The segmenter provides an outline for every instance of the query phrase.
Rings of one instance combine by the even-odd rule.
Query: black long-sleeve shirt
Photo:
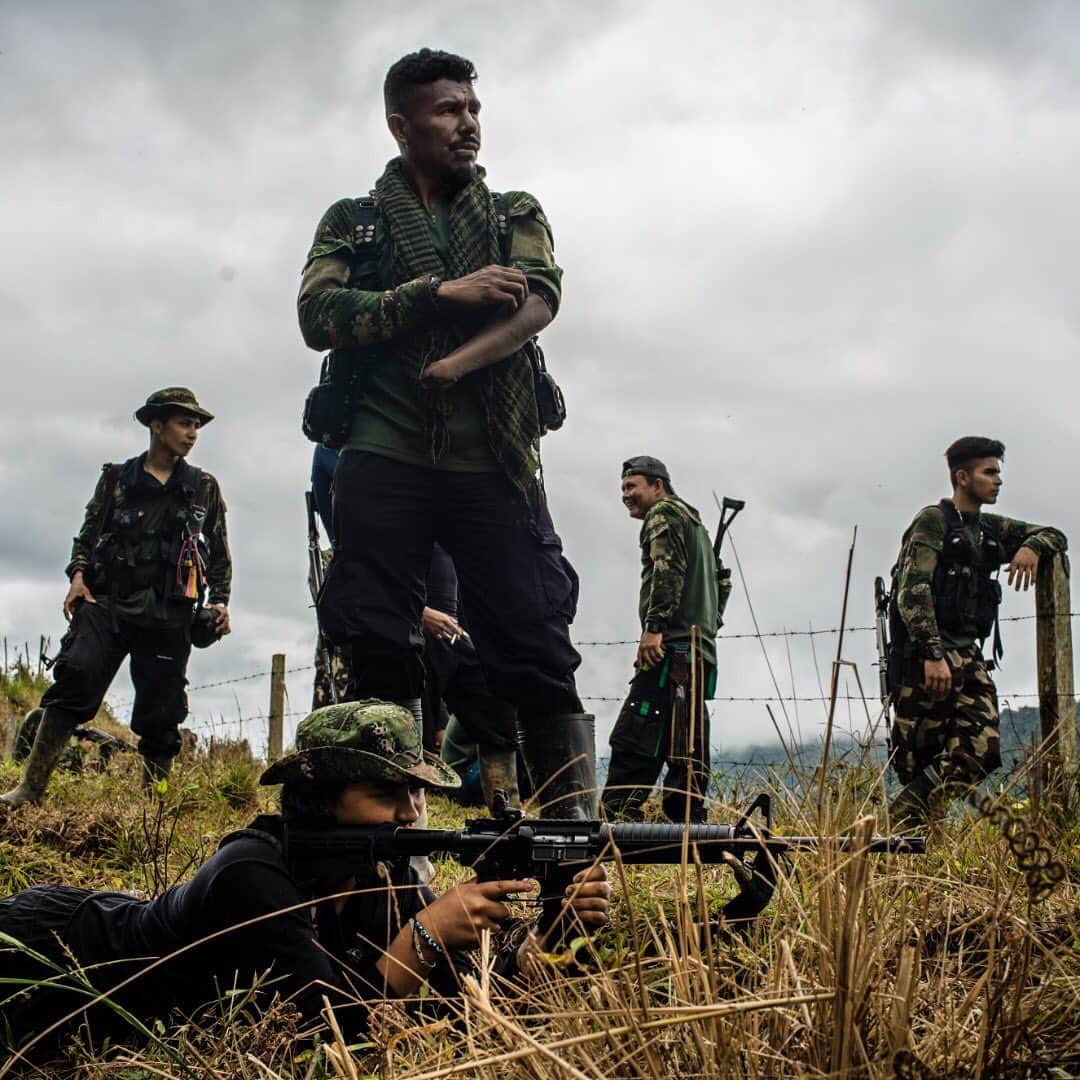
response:
[[[435,898],[429,889],[420,885],[406,859],[388,868],[394,896],[384,880],[374,879],[369,891],[350,898],[340,916],[331,901],[314,902],[341,886],[297,882],[280,847],[282,819],[264,814],[247,829],[231,835],[191,879],[148,901],[121,894],[60,887],[32,888],[0,902],[0,929],[67,968],[72,955],[99,991],[111,991],[135,974],[133,981],[110,996],[142,1019],[162,1016],[175,1008],[188,1015],[234,988],[251,988],[257,977],[266,975],[265,988],[295,1002],[305,1022],[317,1021],[326,995],[344,1031],[361,1031],[367,1019],[363,1002],[384,997],[388,988],[375,965],[402,925]],[[441,994],[455,994],[460,974],[472,970],[466,954],[453,953],[428,976],[428,985]],[[0,1005],[0,1018],[23,1032],[37,1030],[46,1015],[56,1019],[56,1003],[40,1002],[18,1014]],[[24,954],[0,955],[3,968],[28,963]],[[67,1009],[75,1007],[70,992],[63,998]],[[155,960],[179,953],[153,968]]]

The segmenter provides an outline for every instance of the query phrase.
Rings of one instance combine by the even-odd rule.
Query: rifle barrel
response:
[[[633,864],[680,864],[684,839],[695,846],[698,858],[705,864],[722,862],[725,851],[741,855],[768,848],[771,852],[827,850],[849,851],[861,848],[861,840],[852,836],[776,836],[764,830],[757,834],[726,824],[687,825],[630,823],[610,825],[599,821],[525,820],[505,825],[494,820],[491,827],[439,830],[386,826],[319,829],[289,828],[286,841],[296,856],[353,858],[362,854],[376,860],[446,851],[468,866],[483,858],[492,863],[527,865],[531,860],[539,864],[613,859],[617,848],[622,861]],[[925,839],[912,836],[872,836],[865,849],[873,853],[922,854],[925,850]]]

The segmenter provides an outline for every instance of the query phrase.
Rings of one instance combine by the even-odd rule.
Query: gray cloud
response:
[[[868,623],[873,574],[886,571],[911,513],[944,493],[943,447],[960,432],[998,433],[1009,445],[1005,511],[1072,528],[1074,511],[1053,496],[1065,487],[1077,426],[1069,392],[1078,336],[1073,178],[1080,163],[1077,10],[1067,3],[781,5],[550,3],[425,5],[372,17],[361,4],[257,6],[27,3],[0,16],[0,138],[5,147],[0,342],[8,365],[0,439],[0,631],[16,641],[58,632],[67,547],[102,460],[119,460],[143,448],[130,413],[154,386],[188,382],[221,418],[203,434],[195,458],[219,477],[229,504],[236,573],[233,637],[192,661],[194,684],[264,669],[273,650],[308,664],[312,642],[300,498],[310,466],[297,415],[319,359],[300,342],[293,306],[298,272],[317,217],[335,198],[367,190],[393,149],[382,123],[380,84],[389,61],[426,42],[474,57],[485,107],[485,156],[494,186],[536,191],[553,222],[566,278],[565,305],[544,344],[570,401],[571,422],[545,442],[545,469],[556,520],[584,581],[577,636],[605,640],[636,637],[636,530],[617,501],[618,462],[643,450],[666,458],[686,496],[710,516],[712,488],[750,500],[734,536],[762,628],[835,626],[850,529],[860,525],[851,621]],[[772,692],[758,644],[732,640],[721,651],[723,697]],[[619,697],[629,673],[630,647],[585,648],[581,687],[588,696]],[[266,712],[262,679],[191,695],[199,719]],[[771,732],[762,705],[717,703],[714,736],[730,746]],[[818,676],[806,638],[793,641],[790,669],[781,641],[768,641],[775,669],[804,696],[816,691]],[[1033,690],[1030,623],[1011,625],[1003,690]],[[871,687],[871,636],[859,634],[844,649]],[[728,630],[750,630],[745,596],[736,594]],[[304,708],[307,674],[290,675],[290,709]],[[835,642],[821,638],[817,659],[824,679]],[[811,732],[822,711],[803,703],[800,717]],[[1006,613],[1030,612],[1030,602],[1008,600]],[[598,703],[604,731],[616,706]]]

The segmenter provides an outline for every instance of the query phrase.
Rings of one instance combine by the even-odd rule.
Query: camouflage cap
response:
[[[204,427],[214,419],[214,415],[201,407],[192,391],[184,387],[170,387],[153,392],[146,401],[134,414],[135,420],[148,427],[153,419],[158,417],[163,413],[181,410],[196,416]]]
[[[665,481],[669,490],[674,493],[670,475],[666,466],[662,461],[648,455],[638,455],[623,462],[621,474],[621,478],[633,475],[640,475],[649,478],[660,478]]]
[[[456,772],[434,755],[423,751],[421,733],[411,712],[400,705],[370,699],[326,706],[309,714],[297,727],[294,752],[271,765],[261,776],[260,784],[269,785],[298,780],[326,784],[347,783],[363,779],[381,780],[396,784],[416,784],[439,789],[455,789],[461,782]]]

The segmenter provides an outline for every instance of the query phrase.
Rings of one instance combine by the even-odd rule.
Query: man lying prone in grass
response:
[[[88,1022],[94,1040],[132,1024],[104,1005],[81,1009],[103,992],[139,1025],[178,1009],[188,1016],[261,978],[266,995],[277,993],[295,1003],[306,1026],[316,1024],[327,997],[345,1034],[362,1031],[370,1001],[417,996],[424,983],[441,995],[457,994],[460,976],[473,970],[466,951],[478,946],[482,930],[499,930],[511,915],[506,899],[534,888],[530,881],[467,881],[437,897],[418,879],[407,858],[379,865],[323,864],[315,876],[299,873],[284,844],[285,825],[414,825],[425,807],[425,789],[445,790],[459,787],[458,775],[424,750],[412,714],[398,705],[366,700],[317,709],[298,726],[295,752],[269,767],[260,782],[281,785],[281,815],[259,815],[249,828],[230,834],[194,877],[152,901],[64,886],[37,886],[0,901],[0,932],[15,941],[0,939],[0,1044],[14,1048],[75,1013],[69,1023]],[[568,890],[567,909],[588,929],[607,923],[610,889],[602,866],[581,870]],[[529,937],[502,971],[510,976],[536,941]],[[74,960],[83,977],[57,975],[71,969]],[[18,986],[53,979],[22,994]]]

